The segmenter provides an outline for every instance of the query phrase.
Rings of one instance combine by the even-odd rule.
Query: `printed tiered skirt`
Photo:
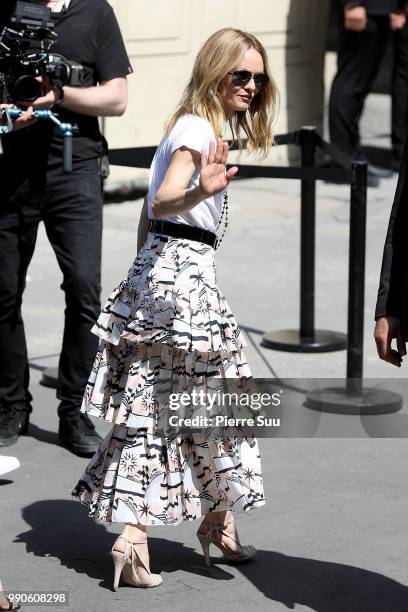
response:
[[[176,525],[185,520],[193,520],[213,511],[245,512],[265,504],[258,440],[252,435],[222,435],[212,428],[170,436],[156,428],[170,408],[164,399],[173,393],[191,392],[193,388],[228,388],[229,380],[244,387],[252,377],[243,349],[247,345],[228,304],[217,283],[213,248],[202,243],[148,232],[147,242],[140,251],[127,276],[111,294],[92,330],[101,340],[85,392],[81,412],[112,422],[112,429],[102,442],[71,494],[88,506],[89,515],[98,521],[154,525]]]

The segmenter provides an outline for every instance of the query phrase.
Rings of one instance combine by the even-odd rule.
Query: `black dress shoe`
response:
[[[380,178],[376,175],[372,174],[368,169],[367,172],[367,186],[370,187],[378,187],[380,184]]]
[[[380,184],[380,179],[378,175],[370,171],[370,169],[373,166],[368,165],[367,172],[367,187],[378,187]],[[340,168],[340,166],[329,158],[326,158],[318,164],[318,168]],[[339,179],[324,179],[324,183],[341,184],[350,184],[348,181]]]
[[[74,418],[61,418],[59,426],[59,439],[62,444],[72,452],[77,455],[85,457],[92,456],[98,449],[102,439],[97,433],[91,421],[87,415],[81,414]]]
[[[29,420],[28,411],[26,407],[12,404],[0,404],[0,447],[9,446],[17,442],[19,436],[26,434],[28,430]]]
[[[367,168],[368,174],[380,178],[388,178],[392,176],[394,171],[390,168],[386,168],[375,166],[369,163]]]

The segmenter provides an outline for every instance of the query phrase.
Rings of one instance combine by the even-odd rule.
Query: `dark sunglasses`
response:
[[[267,84],[269,80],[269,76],[264,73],[253,73],[247,70],[243,69],[230,72],[228,74],[233,75],[231,80],[234,85],[245,86],[253,77],[255,86],[259,89]]]

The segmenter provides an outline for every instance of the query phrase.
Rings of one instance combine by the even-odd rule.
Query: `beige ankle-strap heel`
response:
[[[209,529],[206,535],[197,531],[197,535],[203,550],[205,562],[208,567],[211,565],[209,550],[210,544],[213,544],[221,550],[225,558],[234,563],[242,563],[250,561],[254,559],[256,555],[256,549],[253,545],[243,546],[238,542],[234,538],[224,531],[228,525],[232,522],[232,520],[227,522],[219,524],[208,521]],[[228,537],[240,546],[240,551],[236,552],[230,550],[221,539],[224,536]]]
[[[124,536],[119,536],[118,539],[122,539],[125,543],[125,551],[123,552],[112,549],[111,554],[114,565],[114,576],[113,587],[116,592],[118,588],[121,575],[123,582],[131,586],[147,588],[158,586],[162,583],[162,579],[160,575],[151,573],[147,556],[140,548],[147,545],[147,541],[141,542],[133,542],[129,540]],[[142,579],[138,576],[136,571],[138,558],[146,571],[149,575],[148,579]],[[139,550],[135,550],[137,546],[140,546]]]
[[[0,579],[0,610],[4,611],[8,610],[9,611],[16,611],[20,609],[20,605],[18,602],[17,604],[7,597],[3,591],[3,587]]]

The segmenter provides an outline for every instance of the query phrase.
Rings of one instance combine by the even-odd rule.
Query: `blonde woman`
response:
[[[221,139],[227,121],[241,147],[241,136],[246,137],[248,149],[266,154],[272,143],[272,128],[277,94],[264,48],[253,35],[227,27],[215,33],[207,40],[197,56],[190,81],[175,113],[170,119],[151,166],[148,192],[141,214],[138,236],[138,254],[127,276],[110,296],[93,330],[100,338],[100,345],[85,394],[82,411],[113,423],[112,429],[89,464],[73,492],[89,509],[89,515],[99,521],[125,523],[124,531],[114,544],[112,554],[115,566],[114,586],[116,590],[121,575],[127,584],[144,587],[159,586],[162,576],[150,572],[146,526],[176,525],[185,520],[203,519],[197,534],[203,548],[206,564],[210,565],[209,546],[214,542],[231,562],[252,561],[256,552],[254,546],[240,544],[233,513],[248,511],[265,503],[258,443],[254,437],[215,438],[210,430],[173,437],[158,435],[155,426],[163,413],[162,394],[189,390],[217,378],[246,380],[252,376],[242,348],[247,345],[225,298],[217,284],[214,260],[215,231],[222,213],[226,188],[238,169],[234,167],[227,170],[228,144]]]

